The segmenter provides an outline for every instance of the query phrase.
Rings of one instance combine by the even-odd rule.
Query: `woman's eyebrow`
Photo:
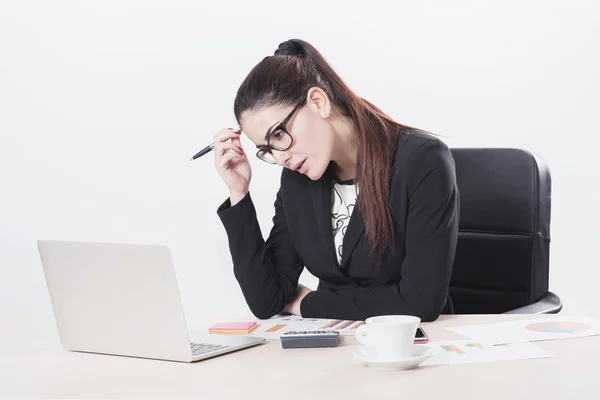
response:
[[[272,129],[276,127],[276,126],[280,124],[281,121],[279,121],[275,123],[269,127],[266,134],[265,135],[264,139],[267,140],[268,137],[271,132]]]
[[[272,129],[273,129],[281,123],[279,122],[274,123],[276,124],[271,125],[268,129],[266,134],[265,135],[264,140],[266,141],[268,140],[268,136],[272,133]],[[256,145],[256,148],[260,149],[266,146],[266,144],[262,145]]]

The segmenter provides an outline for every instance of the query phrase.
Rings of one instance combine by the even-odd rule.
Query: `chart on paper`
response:
[[[431,358],[425,361],[422,365],[427,366],[451,364],[458,364],[481,363],[499,361],[517,360],[554,357],[554,355],[542,348],[531,343],[504,344],[498,345],[476,341],[445,341],[443,342],[431,342],[430,346],[438,348],[437,353]]]
[[[331,331],[335,331],[342,335],[354,335],[358,327],[366,322],[362,321],[312,318],[304,318],[292,316],[283,316],[281,317],[275,317],[265,320],[257,320],[258,326],[251,334],[253,336],[258,336],[270,339],[278,339],[284,333],[291,331],[313,331],[318,330]]]
[[[600,320],[588,317],[568,317],[550,316],[545,318],[528,319],[466,326],[450,327],[446,329],[465,336],[475,340],[497,343],[512,343],[571,338],[596,335],[600,335]]]

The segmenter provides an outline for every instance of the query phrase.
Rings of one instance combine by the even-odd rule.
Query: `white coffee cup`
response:
[[[372,317],[365,320],[366,324],[359,326],[356,332],[356,338],[359,343],[373,349],[376,354],[378,359],[385,360],[400,360],[411,356],[415,337],[417,329],[421,320],[418,317],[406,315],[386,315]]]

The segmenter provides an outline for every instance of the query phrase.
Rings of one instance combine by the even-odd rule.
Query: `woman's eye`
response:
[[[273,132],[271,136],[272,139],[279,140],[283,137],[283,133],[284,134],[282,130],[277,130]]]

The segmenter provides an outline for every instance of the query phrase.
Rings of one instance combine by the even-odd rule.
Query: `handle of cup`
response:
[[[368,334],[368,326],[366,325],[362,325],[357,328],[355,335],[356,338],[359,343],[366,346],[370,346],[370,342]]]

